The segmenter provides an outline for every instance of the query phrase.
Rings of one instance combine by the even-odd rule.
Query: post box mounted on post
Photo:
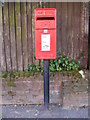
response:
[[[44,104],[47,108],[49,104],[49,60],[52,59],[56,59],[56,9],[54,8],[36,8],[35,11],[35,58],[38,59],[42,59],[44,60],[43,65],[44,83]]]
[[[35,55],[36,59],[55,59],[56,57],[56,9],[54,8],[39,8],[35,9]]]

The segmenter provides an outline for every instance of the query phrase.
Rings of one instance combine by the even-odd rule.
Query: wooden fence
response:
[[[26,69],[28,64],[33,64],[31,63],[38,64],[38,61],[35,60],[34,53],[34,9],[37,7],[44,7],[42,6],[49,7],[56,7],[57,11],[57,56],[60,54],[65,55],[63,56],[68,55],[70,59],[75,59],[76,61],[80,58],[83,57],[83,59],[81,61],[82,67],[86,68],[87,67],[88,53],[88,26],[89,8],[88,3],[44,3],[41,5],[38,3],[6,3],[5,2],[4,7],[0,7],[0,32],[0,38],[2,45],[2,56],[0,60],[1,62],[2,71],[21,71]]]

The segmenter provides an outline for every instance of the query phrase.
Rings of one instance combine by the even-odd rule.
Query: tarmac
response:
[[[48,109],[43,106],[45,105],[23,105],[25,106],[21,105],[23,106],[18,105],[20,106],[14,105],[10,105],[8,106],[3,106],[2,109],[2,118],[90,118],[89,109],[87,108],[70,108],[66,109],[58,105],[50,105]]]

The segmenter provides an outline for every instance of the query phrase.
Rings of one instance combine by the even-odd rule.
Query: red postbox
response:
[[[36,59],[56,59],[56,9],[54,8],[36,8],[35,11],[35,55]]]

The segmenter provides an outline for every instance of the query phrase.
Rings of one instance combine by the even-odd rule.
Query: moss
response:
[[[24,72],[23,75],[23,77],[28,78],[30,77],[31,73],[29,72]]]
[[[3,74],[2,72],[2,78],[7,78],[8,76],[8,72],[4,72]]]
[[[14,84],[14,80],[9,80],[8,82],[8,86],[11,87],[16,87],[15,82]]]
[[[75,79],[81,79],[82,77],[82,75],[78,72],[80,71],[72,71],[72,75],[74,78]]]
[[[82,77],[83,76],[79,73],[77,73],[75,77],[81,79]]]
[[[15,77],[20,77],[20,72],[15,72],[14,75],[15,73]]]
[[[68,76],[69,77],[70,76],[75,78],[73,79],[81,79],[82,77],[82,76],[79,72],[78,70],[71,70],[73,71],[69,71],[65,72],[67,71],[63,71],[60,73],[64,76]]]
[[[15,76],[14,72],[10,72],[9,74],[10,78],[15,78]]]
[[[14,78],[23,77],[23,72],[22,71],[20,72],[13,72],[14,75],[16,77]]]
[[[31,76],[37,77],[38,73],[39,74],[43,75],[43,71],[39,72],[35,71],[31,72],[32,71],[25,70],[24,72],[20,71],[22,72],[6,72],[2,73],[2,78],[6,78],[9,77],[10,79],[14,78],[12,79],[21,77],[28,78]],[[81,73],[80,75],[79,71],[71,71],[65,72],[67,71],[63,71],[61,72],[51,72],[49,73],[53,75],[53,77],[54,77],[56,73],[58,73],[62,75],[63,76],[68,76],[69,77],[70,76],[75,79],[78,79],[76,78],[81,79],[82,78]]]

